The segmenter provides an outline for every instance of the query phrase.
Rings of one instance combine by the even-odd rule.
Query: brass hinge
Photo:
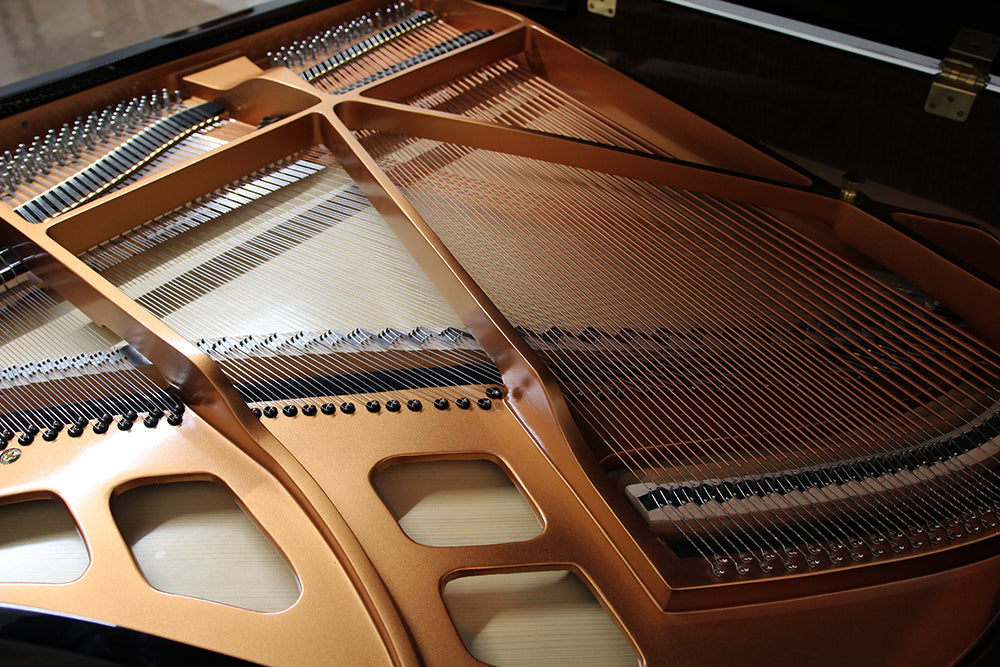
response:
[[[588,0],[587,6],[589,12],[609,17],[614,17],[616,10],[616,0]]]
[[[993,61],[1000,49],[1000,37],[971,29],[963,28],[952,43],[947,56],[941,60],[941,71],[935,76],[925,103],[925,110],[930,113],[961,122],[966,121],[976,96],[989,84],[989,71]]]

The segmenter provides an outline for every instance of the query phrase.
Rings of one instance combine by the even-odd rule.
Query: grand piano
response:
[[[950,664],[991,660],[988,637],[1000,606],[1000,246],[996,194],[989,189],[998,113],[987,57],[971,57],[981,83],[908,71],[692,9],[643,0],[578,7],[506,8],[462,0],[276,3],[0,91],[0,648],[21,662],[74,658],[102,664],[493,664]],[[872,90],[902,92],[885,104],[860,95]],[[943,60],[950,67],[968,55],[961,42]]]

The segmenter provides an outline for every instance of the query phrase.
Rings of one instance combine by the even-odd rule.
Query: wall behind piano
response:
[[[249,7],[262,4],[265,0],[129,0],[0,0],[0,86],[53,70],[150,39],[211,21]]]

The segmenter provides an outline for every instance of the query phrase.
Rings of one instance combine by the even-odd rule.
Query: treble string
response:
[[[87,319],[76,309],[50,296],[30,272],[14,290],[7,286],[11,296],[0,310],[4,333],[2,344],[5,360],[12,361],[15,355],[29,362],[7,368],[0,392],[3,412],[0,422],[5,428],[26,433],[36,429],[50,429],[127,413],[172,410],[177,400],[125,360],[119,348],[108,348],[109,341],[95,332]]]
[[[390,399],[403,404],[445,398],[453,401],[474,397],[455,385],[492,384],[499,379],[491,363],[466,333],[445,343],[445,330],[460,331],[461,323],[368,202],[325,149],[311,148],[85,253],[83,259],[156,315],[202,348],[221,364],[248,402],[300,409],[332,383],[365,400]],[[226,304],[244,285],[255,306],[250,309],[233,309]],[[428,331],[436,337],[420,342],[409,339],[417,331]],[[370,278],[374,284],[359,284],[361,277]]]

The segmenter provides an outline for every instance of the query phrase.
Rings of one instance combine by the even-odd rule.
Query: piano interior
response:
[[[0,119],[0,279],[0,599],[6,605],[99,621],[258,664],[732,664],[842,663],[950,664],[968,652],[998,612],[1000,505],[1000,287],[993,266],[1000,244],[984,227],[882,205],[831,184],[717,127],[574,48],[538,24],[507,10],[463,0],[358,1],[324,9]],[[964,259],[926,240],[934,235],[978,248]]]

